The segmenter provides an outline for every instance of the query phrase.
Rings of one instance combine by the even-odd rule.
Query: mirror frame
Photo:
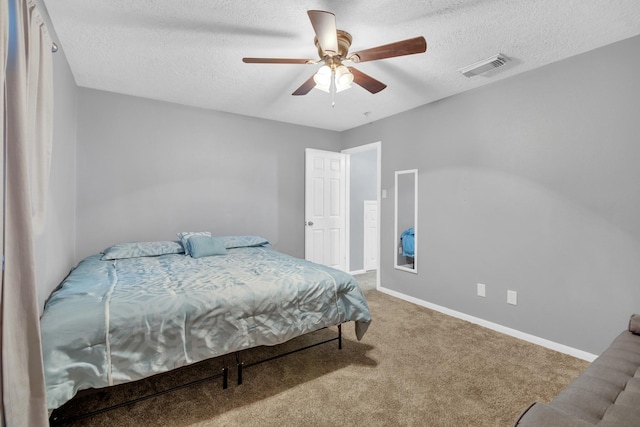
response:
[[[395,210],[394,214],[395,222],[394,258],[394,268],[400,270],[412,273],[417,274],[418,244],[418,169],[411,169],[409,170],[395,171]],[[398,219],[399,205],[399,176],[404,175],[410,175],[413,174],[414,180],[414,195],[413,199],[414,203],[414,218],[413,225],[415,233],[414,244],[414,257],[413,268],[403,265],[398,264],[398,252],[400,241],[400,236],[402,232],[399,229]]]

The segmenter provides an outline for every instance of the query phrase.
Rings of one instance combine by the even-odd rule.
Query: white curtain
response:
[[[3,147],[0,151],[0,164],[3,165],[2,169],[3,173],[0,176],[0,184],[3,198],[1,203],[3,207],[0,213],[0,240],[4,247],[4,147],[6,138],[4,129],[5,115],[5,72],[7,61],[9,28],[8,3],[2,0],[0,0],[0,134],[3,138]],[[2,290],[4,287],[4,275],[0,274],[0,327],[2,324],[3,312],[3,305]],[[0,424],[4,426],[4,405],[0,405]],[[0,328],[0,347],[2,344],[2,329]],[[0,402],[3,398],[2,387],[0,387]],[[2,369],[0,369],[0,384],[2,384]],[[2,248],[2,260],[4,260],[4,248]],[[0,364],[2,363],[0,358]]]
[[[9,20],[9,38],[2,36],[0,51],[5,59],[2,74],[5,92],[2,113],[4,124],[4,178],[3,253],[5,261],[0,304],[1,326],[1,342],[2,408],[5,426],[48,426],[40,337],[40,331],[34,255],[34,234],[44,226],[44,207],[49,175],[52,139],[52,113],[53,103],[51,42],[42,18],[36,9],[34,0],[7,0],[0,0],[2,4],[2,34],[6,33],[6,16]]]

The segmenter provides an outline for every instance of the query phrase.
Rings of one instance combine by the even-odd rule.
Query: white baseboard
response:
[[[491,322],[460,312],[406,295],[396,291],[380,286],[377,290],[392,296],[442,313],[450,316],[455,317],[486,328],[538,345],[590,362],[596,359],[598,356],[593,354],[526,333]]]
[[[349,272],[350,275],[357,275],[366,273],[367,271],[363,269],[359,270]]]

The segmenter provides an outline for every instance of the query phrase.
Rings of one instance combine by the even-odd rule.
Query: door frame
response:
[[[377,221],[377,246],[376,287],[380,289],[380,274],[381,230],[380,223],[381,225],[381,175],[382,155],[381,151],[382,145],[381,141],[371,143],[342,150],[341,153],[350,154],[373,150],[375,150],[377,159],[376,171],[376,199],[378,204]],[[346,222],[346,239],[347,271],[351,271],[350,258],[350,253],[351,241],[350,237],[351,225],[350,214],[351,210],[350,189],[350,178],[351,174],[350,161],[349,155],[347,158],[347,173],[346,184],[347,182],[346,195],[347,199],[346,204],[346,214],[348,219]]]

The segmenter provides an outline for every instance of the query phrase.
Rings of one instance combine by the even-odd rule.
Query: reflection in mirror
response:
[[[418,235],[417,230],[418,206],[417,201],[418,187],[418,173],[417,168],[413,170],[395,171],[395,260],[394,265],[396,269],[417,273],[417,249]]]

